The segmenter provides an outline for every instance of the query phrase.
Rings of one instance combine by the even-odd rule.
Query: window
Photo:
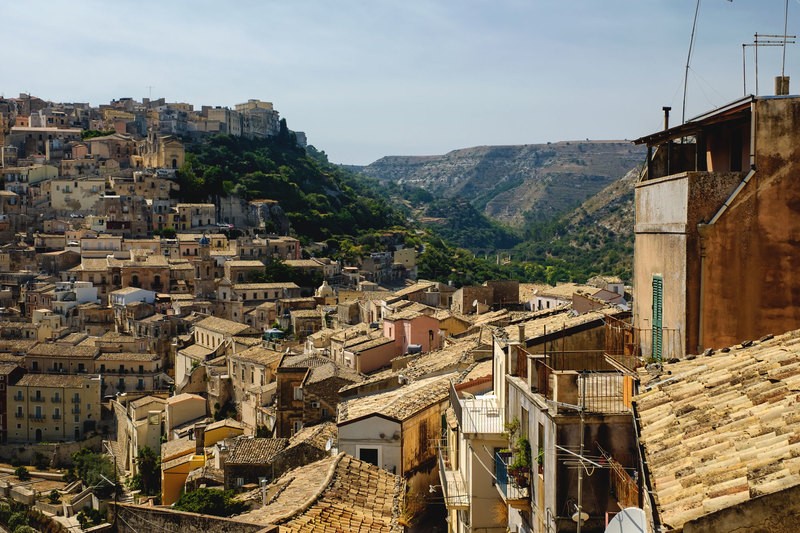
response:
[[[380,466],[380,448],[376,447],[367,447],[357,446],[357,454],[359,459],[363,461],[367,462],[376,466]]]
[[[292,433],[294,434],[300,431],[303,427],[303,422],[299,420],[295,420],[292,425],[293,429]]]
[[[294,386],[293,389],[293,399],[296,400],[302,400],[303,398],[303,391],[302,387],[298,386]]]

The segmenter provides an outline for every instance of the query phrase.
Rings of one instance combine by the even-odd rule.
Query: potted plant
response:
[[[528,488],[530,481],[530,476],[532,463],[531,458],[531,448],[528,439],[521,435],[516,442],[513,451],[513,457],[508,469],[509,476],[512,478],[517,486],[523,488]]]

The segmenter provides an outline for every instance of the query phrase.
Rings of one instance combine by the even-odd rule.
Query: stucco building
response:
[[[797,208],[800,196],[794,182],[800,164],[795,156],[800,124],[800,98],[791,96],[761,97],[750,96],[668,129],[640,138],[634,142],[648,145],[648,166],[636,187],[636,209],[634,279],[634,327],[639,330],[642,355],[666,358],[716,348],[796,328],[800,323],[800,283],[795,274],[800,264],[795,237],[800,230]]]

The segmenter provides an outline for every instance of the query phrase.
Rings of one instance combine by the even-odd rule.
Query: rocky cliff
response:
[[[618,180],[644,161],[644,150],[626,141],[566,141],[537,145],[497,146],[482,146],[457,150],[438,156],[387,156],[357,170],[371,177],[421,187],[440,197],[460,197],[467,200],[490,218],[514,227],[523,227],[525,222],[547,220],[564,215]]]

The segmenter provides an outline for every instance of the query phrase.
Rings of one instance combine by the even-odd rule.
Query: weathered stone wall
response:
[[[183,533],[205,533],[209,532],[222,533],[278,533],[278,527],[265,524],[258,524],[243,522],[232,519],[171,510],[167,509],[123,504],[118,505],[117,529],[118,533],[135,533],[145,531],[179,531]],[[115,509],[110,504],[108,519],[113,521]]]
[[[37,452],[44,455],[51,460],[51,466],[57,468],[70,466],[72,464],[71,455],[83,448],[87,448],[100,452],[102,436],[95,436],[82,441],[62,443],[44,443],[10,444],[0,445],[0,460],[10,463],[13,458],[27,464],[31,465]]]
[[[796,141],[800,125],[800,101],[796,99],[757,100],[755,141],[756,159],[756,172],[717,222],[703,230],[702,243],[705,253],[702,284],[703,289],[702,340],[703,347],[720,348],[751,339],[757,339],[768,333],[779,334],[798,327],[800,320],[800,256],[797,249],[800,232],[800,191],[797,185],[800,168],[800,146]]]

